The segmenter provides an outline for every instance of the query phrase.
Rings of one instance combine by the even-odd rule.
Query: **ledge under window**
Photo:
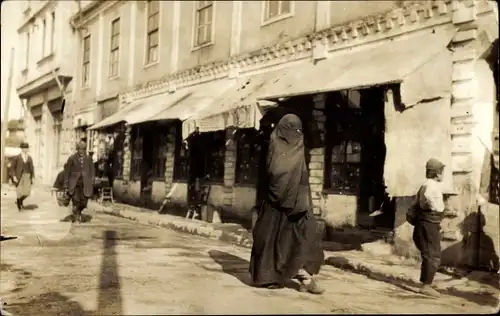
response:
[[[283,15],[276,16],[267,20],[265,20],[261,23],[261,27],[262,27],[281,21],[290,18],[294,16],[294,14],[292,11],[291,13],[281,14]]]
[[[43,57],[37,62],[37,66],[39,66],[43,64],[48,61],[52,60],[52,59],[54,55],[55,54],[51,53],[50,54]]]
[[[143,68],[145,69],[155,66],[159,64],[159,60],[153,62],[146,64],[145,64]]]
[[[209,41],[211,42],[206,42],[208,43],[201,44],[192,48],[191,51],[196,51],[210,46],[214,45],[214,41]]]

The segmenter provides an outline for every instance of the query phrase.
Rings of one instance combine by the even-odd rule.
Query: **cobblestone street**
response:
[[[69,210],[56,206],[55,199],[39,189],[26,201],[27,205],[37,203],[38,207],[19,212],[14,207],[14,191],[2,189],[2,235],[19,237],[17,239],[3,242],[1,246],[1,297],[8,304],[4,308],[15,315],[66,315],[199,314],[360,313],[492,313],[495,307],[482,305],[454,296],[444,295],[441,299],[433,300],[391,284],[376,281],[325,265],[318,278],[327,291],[320,297],[297,292],[294,288],[273,291],[251,287],[248,272],[249,250],[231,245],[157,227],[142,225],[125,219],[89,212],[93,217],[91,223],[75,224],[60,222]]]

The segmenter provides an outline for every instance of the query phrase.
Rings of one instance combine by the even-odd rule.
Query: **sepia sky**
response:
[[[21,10],[25,1],[10,0],[10,1],[1,1],[1,112],[2,122],[5,118],[4,115],[7,93],[7,84],[9,72],[11,48],[18,44],[17,30],[22,16]],[[14,66],[12,89],[10,99],[9,119],[13,119],[20,118],[22,114],[21,102],[18,97],[16,92],[18,72],[18,68]],[[18,62],[15,60],[14,65]]]

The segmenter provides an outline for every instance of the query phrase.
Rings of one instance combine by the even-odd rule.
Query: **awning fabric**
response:
[[[178,119],[183,121],[197,115],[199,112],[212,105],[214,100],[218,98],[229,89],[235,85],[237,81],[230,79],[224,79],[211,82],[191,87],[192,88],[186,88],[185,92],[185,96],[170,106],[165,108],[149,120],[159,120]]]
[[[131,112],[135,110],[139,110],[136,108],[138,104],[129,104],[115,113],[105,119],[94,125],[88,129],[93,130],[105,128],[121,122],[125,121],[125,117]]]
[[[265,101],[257,102],[258,93],[266,86],[285,75],[290,70],[286,68],[257,75],[246,77],[242,77],[237,80],[237,84],[223,94],[218,98],[214,100],[213,104],[198,113],[194,116],[183,123],[183,138],[186,138],[197,129],[200,132],[207,132],[223,130],[231,126],[238,128],[259,128],[259,123],[262,116],[262,109],[274,105],[270,102]]]
[[[134,101],[136,109],[140,109],[140,111],[133,111],[128,113],[125,117],[125,121],[130,125],[151,121],[158,113],[171,106],[175,104],[187,96],[190,93],[187,91],[180,91],[172,93],[165,93],[158,95]]]
[[[433,66],[438,66],[442,51],[447,51],[447,47],[456,31],[456,27],[452,24],[419,31],[395,38],[389,41],[343,50],[333,54],[327,59],[311,65],[298,67],[287,75],[265,89],[258,99],[275,100],[284,97],[335,91],[393,83],[401,83],[401,98],[405,106],[412,106],[420,101],[448,95],[451,89],[451,66],[443,69],[449,73],[441,73],[436,70],[429,73],[419,70],[431,62]]]
[[[111,116],[91,127],[91,129],[97,129],[106,127],[121,122],[125,122],[130,125],[161,120],[176,119],[185,120],[206,106],[210,105],[213,100],[229,88],[234,84],[234,80],[219,80],[211,82],[181,89],[173,93],[166,93],[136,100],[131,103]]]

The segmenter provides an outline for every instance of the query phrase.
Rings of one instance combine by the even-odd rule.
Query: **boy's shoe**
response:
[[[420,290],[419,293],[427,296],[436,298],[440,297],[440,293],[433,288],[429,285],[423,285]]]

